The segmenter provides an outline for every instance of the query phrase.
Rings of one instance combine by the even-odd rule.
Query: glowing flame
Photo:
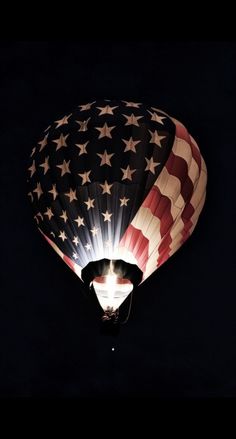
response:
[[[112,261],[110,261],[110,265],[108,273],[106,276],[106,286],[108,294],[109,301],[112,305],[111,305],[113,308],[113,304],[116,290],[117,288],[117,276],[114,272],[114,267],[112,263]]]
[[[121,304],[126,298],[133,289],[133,284],[128,280],[119,278],[114,271],[114,267],[112,261],[110,261],[110,265],[107,274],[102,277],[98,277],[94,279],[92,283],[94,287],[98,300],[103,309],[105,310],[109,308],[115,311]]]

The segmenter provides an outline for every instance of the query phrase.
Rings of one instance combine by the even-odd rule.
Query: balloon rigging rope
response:
[[[130,294],[130,298],[129,307],[126,319],[125,320],[120,323],[122,324],[126,324],[128,322],[130,315],[132,306],[133,292],[133,290]]]

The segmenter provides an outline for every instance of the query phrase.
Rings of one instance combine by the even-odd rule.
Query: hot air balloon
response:
[[[205,163],[195,141],[181,123],[161,110],[137,102],[99,100],[82,105],[52,123],[43,133],[38,143],[32,150],[29,167],[29,196],[33,206],[34,216],[39,231],[64,261],[88,287],[93,289],[104,312],[104,319],[109,319],[116,314],[120,306],[134,288],[143,282],[183,245],[193,232],[204,204],[206,193],[207,172]]]

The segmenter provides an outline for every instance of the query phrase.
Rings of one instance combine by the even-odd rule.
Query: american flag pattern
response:
[[[188,238],[194,230],[205,200],[207,176],[206,166],[196,143],[182,124],[159,109],[135,102],[100,100],[81,105],[73,111],[55,121],[45,130],[36,146],[32,150],[28,172],[29,197],[32,203],[36,223],[39,230],[54,249],[76,274],[81,278],[81,271],[89,262],[104,259],[120,259],[137,265],[143,273],[143,281],[167,260]]]

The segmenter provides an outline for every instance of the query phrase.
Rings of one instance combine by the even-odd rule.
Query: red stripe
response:
[[[183,230],[182,233],[181,245],[183,245],[184,242],[190,237],[190,233],[189,231],[192,225],[191,221],[187,222],[189,223],[188,226],[188,230]]]
[[[176,137],[177,137],[184,140],[190,145],[192,152],[193,157],[197,164],[198,164],[199,170],[201,170],[201,155],[199,150],[191,141],[190,135],[189,134],[186,128],[177,121],[175,121],[176,129]]]
[[[75,267],[74,269],[75,265],[76,265],[74,261],[64,254],[63,255],[63,260],[75,273]],[[50,245],[53,245],[54,244],[53,241],[49,240],[51,239],[49,238],[42,232],[40,233],[42,233],[44,237]]]
[[[142,205],[144,207],[149,208],[154,216],[160,219],[160,232],[161,236],[164,236],[173,223],[173,219],[171,213],[171,203],[170,199],[166,196],[161,194],[160,190],[157,186],[153,186],[148,195],[144,201]]]
[[[194,208],[193,207],[189,202],[185,207],[181,215],[181,218],[184,224],[181,233],[182,234],[181,245],[189,238],[190,234],[190,230],[193,224],[191,220],[191,218],[194,212]],[[170,229],[170,233],[167,234],[163,239],[158,249],[159,255],[157,262],[158,267],[159,266],[161,265],[169,258],[169,254],[171,250],[170,245],[172,241],[171,234],[170,236],[171,231]]]
[[[183,243],[187,240],[190,235],[190,230],[193,224],[191,220],[192,217],[195,211],[195,210],[191,204],[192,203],[188,203],[185,207],[181,215],[181,217],[184,223],[184,226],[182,232],[182,238],[181,243]]]
[[[131,281],[130,280],[125,278],[121,278],[117,277],[116,280],[116,284],[131,284]],[[104,276],[99,276],[94,279],[96,282],[104,284],[107,280],[107,276],[106,275]]]
[[[188,143],[190,143],[189,134],[187,130],[180,122],[175,120],[174,122],[176,127],[176,134],[175,132],[176,137],[180,138],[180,139],[184,140]]]
[[[193,216],[195,210],[193,206],[192,207],[191,203],[188,203],[185,207],[182,213],[181,217],[184,222]]]
[[[137,229],[136,229],[131,223],[122,238],[120,242],[120,246],[123,246],[133,254],[136,259],[141,270],[144,271],[145,269],[148,258],[148,248],[149,240],[143,235],[142,231]]]
[[[161,243],[158,248],[159,255],[160,254],[161,254],[166,251],[170,251],[170,247],[169,247],[172,241],[172,239],[169,233],[162,239]]]
[[[168,259],[170,250],[170,245],[172,241],[170,234],[171,228],[173,224],[173,218],[171,214],[171,200],[166,196],[161,194],[160,190],[157,186],[153,186],[153,187],[145,200],[143,204],[144,207],[148,207],[151,211],[153,215],[160,219],[160,234],[163,239],[158,249],[159,256],[157,261],[158,265],[162,263]]]
[[[65,255],[63,255],[63,259],[66,264],[74,271],[74,263],[70,258]]]
[[[180,182],[181,186],[181,190],[180,192],[185,202],[190,199],[191,194],[192,195],[194,187],[192,182],[189,176],[188,175],[188,166],[186,161],[182,158],[178,156],[177,156],[171,151],[170,155],[165,165],[169,173],[170,174],[178,178]]]
[[[43,233],[42,233],[44,237],[50,245],[52,245],[52,241]]]
[[[159,255],[157,262],[157,266],[159,267],[169,259],[169,249],[166,250],[168,251],[161,253],[163,254]]]

